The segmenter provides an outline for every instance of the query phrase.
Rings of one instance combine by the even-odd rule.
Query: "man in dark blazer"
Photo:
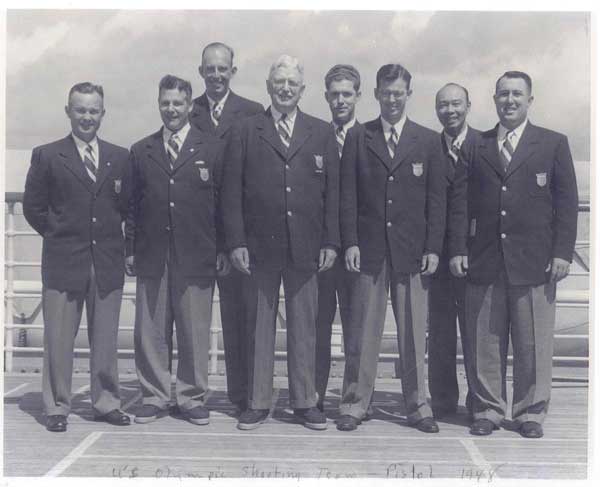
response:
[[[71,87],[65,111],[70,120],[72,132],[65,138],[34,149],[25,187],[23,209],[26,220],[43,238],[42,261],[42,305],[44,321],[44,346],[42,392],[47,430],[55,432],[67,431],[67,416],[70,411],[74,341],[79,327],[84,303],[86,307],[88,334],[90,344],[91,400],[97,419],[118,425],[130,425],[130,417],[121,411],[117,359],[117,338],[123,283],[124,238],[121,224],[125,220],[129,187],[128,150],[99,139],[97,133],[104,115],[103,88],[85,81]]]
[[[290,402],[296,416],[305,426],[315,429],[326,429],[326,417],[316,408],[317,398],[315,387],[315,333],[317,313],[317,271],[325,271],[333,265],[339,245],[339,205],[338,154],[333,131],[329,124],[301,112],[297,106],[304,90],[303,69],[297,59],[282,54],[272,66],[266,85],[272,104],[266,112],[246,119],[234,128],[225,159],[225,173],[222,205],[227,246],[231,251],[232,264],[247,276],[244,289],[248,316],[249,338],[249,408],[239,417],[239,429],[254,429],[267,419],[272,400],[275,336],[280,284],[283,279],[286,303],[288,373]]]
[[[468,170],[457,176],[459,190],[452,202],[451,232],[450,245],[452,273],[467,277],[466,296],[466,323],[468,342],[472,359],[469,363],[475,421],[471,425],[471,434],[487,435],[499,427],[506,414],[506,390],[505,379],[509,338],[513,347],[513,386],[512,419],[519,427],[520,434],[530,439],[543,436],[542,423],[547,413],[551,391],[556,282],[568,275],[576,238],[578,198],[574,168],[567,139],[564,135],[533,125],[528,119],[528,110],[533,101],[531,77],[521,71],[508,71],[496,81],[494,99],[500,123],[493,130],[483,133],[470,158]],[[455,198],[460,204],[456,212],[460,217],[455,219]]]
[[[190,82],[167,74],[160,82],[158,104],[163,126],[159,131],[134,144],[131,150],[133,177],[133,192],[127,222],[127,272],[137,275],[136,312],[134,339],[136,368],[142,391],[143,405],[136,413],[135,422],[148,423],[166,414],[171,395],[171,364],[173,348],[173,322],[176,326],[178,361],[175,400],[181,415],[193,424],[203,425],[209,423],[209,413],[205,406],[208,384],[209,334],[212,312],[212,299],[216,270],[221,273],[228,272],[229,262],[224,254],[218,252],[221,237],[217,222],[217,209],[221,179],[221,166],[218,162],[223,145],[191,126],[188,120],[193,104]]]
[[[234,50],[226,44],[216,42],[208,45],[204,48],[199,72],[205,82],[206,92],[194,100],[194,107],[190,116],[190,123],[202,132],[215,136],[226,143],[233,124],[247,117],[265,112],[261,104],[239,96],[230,89],[230,82],[237,70],[233,63],[234,57]],[[237,406],[240,413],[247,408],[247,359],[243,303],[242,294],[242,274],[233,267],[228,274],[217,278],[218,287],[227,379],[227,391],[230,401]]]
[[[459,324],[465,368],[468,372],[467,363],[469,359],[467,352],[464,311],[465,280],[452,276],[449,267],[448,243],[446,236],[437,272],[432,276],[430,288],[430,304],[428,347],[428,378],[432,409],[435,417],[441,417],[457,412],[459,393],[456,369],[457,339],[457,318]],[[435,105],[438,118],[443,127],[441,138],[442,147],[445,155],[448,173],[448,199],[453,191],[453,182],[458,164],[464,164],[477,140],[480,132],[467,125],[467,118],[471,104],[467,89],[455,83],[448,83],[437,92]],[[466,400],[467,411],[471,412],[471,394],[468,390]]]
[[[345,269],[343,259],[336,259],[333,266],[329,271],[318,273],[318,309],[316,335],[316,350],[315,383],[318,396],[317,407],[324,412],[324,403],[330,371],[332,326],[335,316],[337,306],[339,305],[342,328],[347,324],[350,307],[351,288],[356,276]],[[356,126],[360,126],[355,114],[355,107],[361,96],[360,87],[360,75],[356,68],[350,65],[339,64],[332,67],[325,76],[325,98],[329,106],[332,116],[331,124],[335,133],[339,156],[341,157],[345,140],[349,130]]]
[[[350,133],[343,152],[341,175],[341,232],[347,270],[358,273],[358,280],[353,289],[353,306],[346,338],[346,361],[338,430],[349,431],[355,429],[364,416],[373,392],[389,289],[398,331],[399,367],[408,422],[421,431],[431,433],[439,431],[427,401],[424,370],[429,278],[436,270],[444,236],[446,209],[446,170],[438,134],[407,119],[406,104],[412,92],[410,86],[411,74],[400,64],[387,64],[378,70],[375,96],[380,105],[381,116]]]

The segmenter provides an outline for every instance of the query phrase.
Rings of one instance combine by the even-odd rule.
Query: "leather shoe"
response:
[[[361,420],[354,417],[350,415],[342,415],[337,421],[337,429],[341,431],[352,431],[356,429],[359,424],[361,424]]]
[[[65,415],[49,415],[46,419],[46,430],[53,432],[65,432],[67,429],[67,419]]]
[[[536,422],[530,421],[526,421],[521,425],[519,430],[521,435],[526,438],[541,438],[543,435],[543,429],[541,424]]]
[[[484,418],[482,419],[478,419],[473,422],[470,427],[470,434],[480,436],[484,436],[492,434],[493,430],[500,429],[492,421]]]
[[[115,409],[103,415],[99,415],[95,416],[95,421],[103,421],[113,425],[120,426],[128,426],[131,422],[130,418],[127,414],[122,411],[118,409]]]
[[[439,428],[436,422],[433,417],[424,417],[414,425],[418,430],[427,433],[439,433]]]

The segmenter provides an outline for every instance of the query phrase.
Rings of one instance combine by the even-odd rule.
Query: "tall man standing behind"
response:
[[[483,134],[469,161],[468,179],[458,178],[457,185],[462,191],[457,193],[459,219],[454,223],[455,197],[452,202],[451,247],[451,268],[454,275],[467,276],[466,295],[466,322],[468,345],[471,351],[470,378],[474,394],[474,419],[470,430],[473,435],[488,435],[498,428],[506,413],[506,371],[509,336],[513,347],[513,391],[512,418],[525,438],[543,437],[542,423],[548,410],[551,392],[556,283],[568,275],[577,233],[578,197],[574,168],[567,139],[564,135],[533,125],[528,119],[528,111],[533,101],[531,77],[521,71],[508,71],[497,80],[494,97],[499,123],[495,128]]]
[[[92,406],[98,419],[117,425],[128,425],[131,419],[121,411],[117,359],[117,338],[123,283],[124,238],[121,225],[126,215],[129,185],[128,150],[98,139],[97,133],[104,115],[104,93],[101,86],[85,82],[74,85],[69,92],[66,113],[70,120],[72,132],[65,138],[34,149],[26,182],[23,205],[24,216],[32,227],[43,237],[42,264],[42,305],[44,321],[44,350],[42,392],[47,430],[55,432],[66,431],[70,408],[74,341],[79,327],[84,302],[86,306],[88,331],[91,353],[90,362]]]
[[[428,310],[428,277],[436,271],[444,235],[446,208],[446,172],[438,134],[409,120],[406,115],[406,104],[412,92],[410,72],[399,64],[387,64],[377,70],[375,96],[380,105],[381,116],[350,133],[343,154],[341,176],[341,232],[347,270],[358,273],[358,282],[353,288],[353,307],[348,328],[346,361],[338,430],[353,431],[364,417],[373,392],[387,305],[387,297],[389,288],[398,332],[399,364],[404,400],[409,423],[424,432],[432,433],[440,431],[427,404],[424,370],[426,331]]]
[[[133,177],[133,192],[127,222],[127,270],[129,275],[137,275],[136,310],[134,339],[136,368],[143,396],[143,404],[136,414],[135,422],[148,423],[166,414],[171,395],[171,365],[173,350],[173,325],[175,321],[178,347],[178,361],[175,400],[184,418],[194,424],[203,425],[209,423],[209,413],[205,406],[208,383],[208,353],[215,271],[227,273],[230,261],[218,249],[217,207],[222,168],[217,162],[223,146],[190,125],[188,119],[193,105],[191,83],[167,74],[159,83],[158,104],[163,126],[159,131],[134,144],[131,150]]]
[[[266,84],[272,105],[266,112],[243,120],[239,127],[235,126],[225,160],[223,208],[226,239],[233,265],[247,275],[245,291],[249,331],[249,408],[241,415],[238,425],[239,429],[254,429],[267,419],[272,400],[275,336],[280,284],[283,279],[286,301],[288,373],[290,402],[296,416],[307,428],[326,429],[326,417],[316,408],[315,373],[315,333],[317,313],[317,271],[325,271],[333,265],[339,245],[339,205],[338,154],[333,131],[328,123],[300,112],[297,105],[304,91],[303,68],[297,59],[283,54],[272,64]]]
[[[317,407],[323,412],[324,403],[330,371],[332,326],[338,304],[343,329],[348,324],[352,283],[356,280],[354,275],[345,270],[343,259],[336,259],[332,269],[318,274],[318,308],[316,338],[316,388],[318,395]],[[356,125],[360,125],[356,119],[355,112],[356,103],[360,100],[360,75],[354,66],[339,64],[332,67],[325,76],[325,98],[329,105],[340,159],[348,131]]]
[[[190,116],[190,123],[202,132],[215,136],[226,143],[232,125],[247,117],[265,112],[261,104],[239,96],[230,89],[230,82],[237,70],[233,63],[234,57],[234,50],[224,43],[216,42],[208,45],[204,48],[199,72],[205,82],[206,92],[194,100],[194,107]],[[242,286],[243,275],[235,268],[225,276],[217,277],[227,379],[227,391],[230,401],[237,406],[241,413],[247,406],[247,390],[248,374],[246,342],[246,329],[244,321],[245,312],[243,307]]]
[[[456,369],[457,335],[457,318],[459,324],[465,368],[468,372],[467,363],[469,359],[466,338],[464,308],[465,283],[463,279],[453,277],[449,270],[448,237],[446,236],[437,272],[432,276],[430,290],[430,311],[428,352],[428,375],[433,414],[436,418],[457,412],[459,393]],[[449,181],[448,192],[449,199],[454,188],[453,182],[458,164],[464,165],[478,139],[480,132],[467,125],[467,117],[471,105],[468,92],[464,87],[455,83],[448,83],[440,89],[436,95],[435,107],[438,118],[443,127],[441,135],[442,148],[446,157]],[[469,389],[466,400],[466,407],[471,413],[471,394]]]

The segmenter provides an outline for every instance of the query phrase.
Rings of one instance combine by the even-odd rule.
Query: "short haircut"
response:
[[[466,98],[466,102],[469,103],[469,93],[467,89],[463,86],[457,83],[453,82],[450,82],[446,84],[441,88],[440,88],[436,94],[436,99],[440,92],[447,87],[453,86],[458,88],[462,90],[465,94]]]
[[[279,56],[275,62],[271,65],[268,78],[270,80],[274,72],[278,69],[282,67],[296,69],[303,79],[304,69],[302,65],[298,59],[286,54],[282,54],[284,55]]]
[[[530,76],[526,73],[521,71],[508,71],[501,75],[496,82],[495,88],[497,92],[499,81],[504,78],[515,79],[523,79],[528,87],[530,94],[532,91],[532,80]]]
[[[329,89],[330,85],[332,81],[337,81],[348,80],[352,82],[355,91],[358,92],[360,89],[360,85],[361,81],[359,72],[354,66],[345,64],[337,64],[330,69],[327,73],[325,77],[325,83],[326,89]]]
[[[159,97],[162,90],[169,90],[176,89],[185,93],[190,101],[192,98],[192,88],[190,82],[175,76],[167,74],[160,80],[159,87]]]
[[[213,49],[220,48],[224,49],[230,53],[231,63],[232,66],[233,64],[234,54],[234,50],[228,45],[224,43],[220,42],[213,42],[205,46],[202,52],[202,61],[207,50],[209,49]]]
[[[72,87],[69,91],[68,98],[69,103],[72,95],[74,92],[86,94],[97,93],[104,100],[104,94],[103,89],[101,85],[94,84],[90,82],[82,82],[74,85]]]
[[[409,71],[400,64],[387,64],[380,67],[376,75],[376,86],[378,89],[382,81],[390,82],[394,81],[398,79],[403,79],[406,83],[408,89],[410,89],[410,85],[412,77]]]

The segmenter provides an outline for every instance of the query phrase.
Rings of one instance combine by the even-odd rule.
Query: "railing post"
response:
[[[5,324],[13,324],[13,318],[14,300],[13,296],[14,290],[14,233],[15,229],[14,222],[14,214],[15,202],[7,202],[8,208],[6,240],[6,295]],[[10,327],[5,327],[5,372],[12,372],[13,368],[13,329]]]

